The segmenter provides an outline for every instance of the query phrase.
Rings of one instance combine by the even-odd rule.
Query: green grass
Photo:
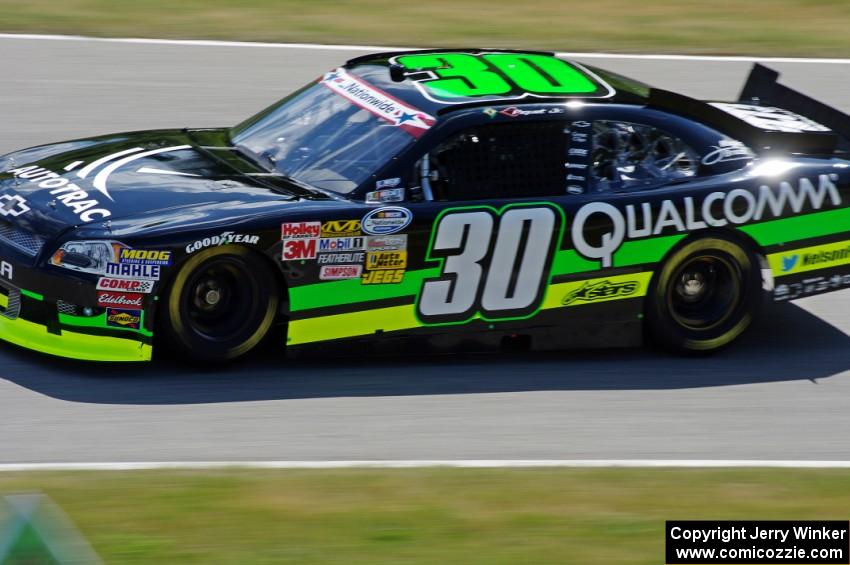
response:
[[[850,3],[845,0],[713,0],[650,0],[642,2],[631,0],[538,0],[532,3],[497,0],[240,0],[0,0],[0,31],[9,32],[64,33],[103,36],[236,39],[243,40],[417,46],[487,46],[537,48],[574,51],[703,53],[830,56],[850,56]]]
[[[506,564],[510,563],[655,564],[662,562],[664,521],[670,519],[846,519],[850,502],[850,472],[825,470],[617,470],[536,469],[526,470],[413,469],[395,470],[154,472],[99,472],[4,474],[0,477],[0,493],[43,491],[62,507],[107,563],[302,564]]]

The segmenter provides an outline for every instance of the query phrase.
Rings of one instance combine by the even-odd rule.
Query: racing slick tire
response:
[[[679,353],[712,353],[728,345],[749,327],[758,313],[763,299],[762,281],[759,258],[755,253],[734,239],[723,235],[712,235],[688,242],[673,252],[666,260],[650,284],[645,313],[646,329],[650,340],[661,346]]]
[[[261,257],[244,247],[229,246],[208,249],[191,256],[175,277],[165,297],[160,316],[161,329],[169,345],[177,354],[196,361],[211,363],[231,360],[244,355],[256,347],[268,333],[274,322],[279,304],[280,296],[276,280]]]

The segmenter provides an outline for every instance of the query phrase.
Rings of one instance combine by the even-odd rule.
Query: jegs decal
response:
[[[530,205],[510,205],[498,210],[487,206],[447,209],[435,219],[426,260],[440,262],[440,276],[424,280],[416,304],[416,314],[421,322],[428,325],[465,323],[478,316],[486,320],[522,319],[534,315],[540,307],[549,281],[552,261],[563,237],[564,219],[560,207],[545,203]]]

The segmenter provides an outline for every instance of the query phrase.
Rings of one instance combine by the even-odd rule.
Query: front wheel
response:
[[[647,298],[646,327],[649,336],[655,343],[679,352],[712,352],[723,348],[743,333],[755,319],[762,301],[762,282],[758,257],[733,239],[722,236],[711,236],[692,241],[674,252],[665,262],[654,278]]]
[[[279,292],[274,278],[261,258],[249,250],[238,246],[206,249],[191,257],[177,274],[165,298],[161,327],[170,346],[178,353],[199,361],[212,362],[230,360],[244,355],[260,343],[273,324],[279,304]]]

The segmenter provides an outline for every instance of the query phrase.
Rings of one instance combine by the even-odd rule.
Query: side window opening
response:
[[[593,146],[591,160],[591,183],[594,191],[607,192],[648,189],[696,176],[699,165],[699,157],[691,148],[678,138],[652,126],[616,121],[594,121],[593,126]]]
[[[471,200],[489,198],[515,198],[558,195],[564,194],[566,189],[565,162],[568,146],[568,139],[564,123],[555,121],[533,123],[497,124],[474,127],[453,136],[438,146],[420,161],[418,170],[425,197],[437,200]]]

